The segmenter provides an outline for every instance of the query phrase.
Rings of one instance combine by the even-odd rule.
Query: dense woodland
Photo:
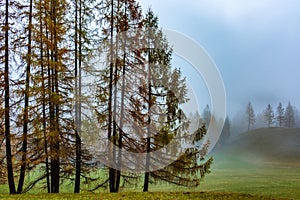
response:
[[[44,192],[59,193],[61,183],[68,182],[73,185],[75,194],[80,192],[82,184],[93,184],[91,190],[107,187],[110,192],[118,192],[122,188],[143,181],[143,191],[149,191],[149,185],[162,181],[188,187],[198,186],[200,181],[209,170],[213,158],[205,158],[208,144],[199,143],[206,133],[205,123],[199,123],[192,130],[188,117],[184,115],[180,106],[188,101],[185,79],[181,74],[179,66],[171,66],[172,49],[159,27],[157,16],[150,9],[144,13],[136,0],[2,0],[0,4],[0,88],[0,174],[1,184],[8,184],[10,194],[23,193],[35,187],[41,187]],[[131,158],[126,156],[125,151],[148,154],[141,162],[143,172],[133,173],[133,169],[122,168]],[[178,151],[184,142],[184,137],[189,134],[195,135],[191,145],[184,145],[183,151]],[[98,158],[104,155],[108,156],[111,165],[100,163]],[[26,176],[34,171],[40,175],[28,182]],[[160,157],[152,157],[150,153],[162,149]],[[176,160],[166,160],[169,154],[178,155]],[[176,141],[173,149],[164,149],[172,141]],[[162,168],[150,169],[156,166],[164,166],[165,161],[171,163]],[[104,172],[95,177],[95,172],[100,170]]]

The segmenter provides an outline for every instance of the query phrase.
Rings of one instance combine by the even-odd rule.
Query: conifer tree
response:
[[[254,124],[255,122],[255,116],[253,108],[251,102],[248,102],[246,110],[246,115],[247,119],[246,117],[247,122],[248,130],[247,128],[248,132],[250,130],[250,126]]]
[[[4,6],[5,9],[4,14],[4,24],[2,24],[1,28],[4,32],[4,46],[2,42],[1,51],[1,64],[4,64],[4,72],[3,70],[4,84],[4,119],[5,123],[4,128],[5,137],[6,153],[6,159],[8,182],[10,194],[15,194],[16,192],[13,169],[12,155],[11,140],[11,132],[10,105],[10,68],[11,63],[10,49],[11,47],[9,38],[9,34],[11,30],[11,25],[9,20],[11,19],[11,13],[9,12],[9,8],[14,4],[12,4],[8,1],[10,0],[6,0],[3,6]],[[5,55],[2,57],[3,53]]]
[[[284,123],[284,108],[282,107],[282,103],[280,102],[277,108],[277,117],[276,117],[278,124],[279,127],[282,127]]]
[[[274,119],[274,113],[271,105],[269,103],[268,105],[264,112],[264,118],[266,123],[268,127],[271,127],[272,123],[273,125]]]
[[[163,154],[170,154],[175,153],[174,148],[179,147],[184,143],[180,140],[185,137],[189,129],[189,123],[180,106],[188,101],[186,96],[187,92],[185,78],[183,78],[179,69],[173,69],[171,65],[172,50],[168,45],[168,43],[162,32],[158,27],[158,19],[150,9],[146,14],[145,19],[145,36],[149,46],[145,53],[145,59],[148,66],[146,68],[148,78],[145,78],[148,82],[145,87],[143,96],[146,101],[148,110],[146,115],[148,119],[147,124],[146,133],[146,152],[147,152],[144,182],[144,187],[143,191],[147,192],[149,188],[150,176],[155,181],[162,180],[174,184],[185,186],[195,186],[199,184],[200,178],[195,175],[199,173],[201,178],[207,173],[212,160],[210,158],[207,162],[199,163],[199,156],[203,162],[206,151],[197,146],[198,141],[202,139],[206,132],[204,127],[199,127],[195,133],[197,136],[193,142],[194,146],[184,149],[176,161],[168,165],[162,169],[156,170],[150,172],[149,165],[162,165],[166,160],[149,156],[151,152],[167,147],[172,140],[176,141],[174,146],[173,149],[166,149]],[[140,112],[141,119],[145,114]],[[200,156],[200,151],[204,154]]]
[[[289,128],[293,128],[295,126],[295,122],[294,111],[292,106],[290,102],[289,102],[285,110],[285,116],[284,114],[285,123],[285,127]]]
[[[72,69],[68,67],[69,63],[68,56],[69,51],[66,39],[67,22],[66,18],[67,2],[58,0],[50,0],[48,1],[40,1],[34,4],[34,23],[32,30],[32,40],[31,69],[31,75],[33,83],[30,89],[30,94],[36,98],[31,102],[34,115],[31,116],[32,133],[30,139],[30,148],[28,151],[30,162],[28,168],[34,168],[41,163],[45,163],[45,173],[27,185],[23,192],[25,192],[32,188],[36,183],[46,178],[48,192],[59,193],[60,178],[69,176],[73,173],[70,170],[71,162],[69,158],[73,155],[72,151],[72,138],[74,138],[74,122],[71,116],[72,112],[72,99],[70,95],[73,89],[73,84]]]
[[[83,99],[85,98],[85,94],[82,91],[85,86],[82,80],[82,76],[87,75],[91,73],[91,67],[89,63],[90,56],[89,56],[97,43],[99,36],[97,35],[101,26],[97,21],[101,21],[101,18],[97,17],[97,10],[102,4],[97,1],[89,1],[75,0],[73,8],[74,10],[72,14],[74,16],[73,27],[74,32],[71,32],[72,37],[71,37],[74,41],[74,77],[75,85],[74,92],[75,104],[74,106],[75,120],[75,179],[74,192],[76,193],[80,192],[80,184],[81,176],[85,176],[84,173],[90,171],[84,168],[86,162],[91,156],[86,150],[82,143],[82,120],[84,120],[82,112],[82,108],[84,105]],[[90,25],[90,22],[94,22],[96,24],[100,26],[95,28]]]
[[[202,124],[203,122],[206,126],[207,127],[208,127],[210,122],[211,116],[211,112],[209,106],[210,105],[206,105],[206,106],[203,111],[202,116]]]
[[[125,113],[124,112],[126,106],[125,93],[127,75],[127,71],[134,67],[132,56],[134,57],[132,46],[134,41],[128,32],[135,30],[139,26],[141,19],[141,10],[138,4],[135,0],[120,0],[116,1],[112,0],[106,2],[105,22],[103,26],[103,36],[105,39],[101,47],[102,51],[106,53],[106,63],[108,67],[103,70],[99,84],[99,93],[107,94],[107,98],[102,96],[98,96],[101,106],[100,106],[103,110],[98,109],[98,115],[106,129],[109,142],[109,152],[110,160],[116,165],[122,165],[122,151],[117,151],[115,146],[122,147],[123,143],[123,139],[122,124]],[[109,186],[111,192],[116,192],[119,190],[121,171],[110,167],[109,170]],[[120,119],[121,124],[116,125],[116,118]],[[120,94],[121,99],[117,98]],[[107,124],[104,120],[107,119]]]

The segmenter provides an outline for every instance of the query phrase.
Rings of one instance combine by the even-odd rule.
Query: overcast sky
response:
[[[143,9],[151,8],[158,15],[161,27],[176,30],[192,38],[204,47],[215,63],[220,71],[224,82],[227,95],[227,110],[229,115],[233,115],[240,110],[244,111],[248,101],[251,101],[258,113],[270,103],[275,110],[280,100],[285,106],[289,101],[296,106],[300,108],[300,1],[296,0],[186,0],[140,0]]]

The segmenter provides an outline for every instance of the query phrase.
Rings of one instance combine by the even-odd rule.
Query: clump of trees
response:
[[[268,104],[261,114],[255,115],[251,102],[249,102],[246,109],[246,117],[248,130],[249,130],[251,125],[256,128],[263,126],[263,125],[267,127],[281,127],[292,128],[296,127],[296,116],[295,112],[298,110],[296,108],[292,106],[290,102],[288,102],[288,104],[285,109],[280,101],[278,105],[275,112],[271,104]],[[258,123],[262,125],[260,125],[254,126],[256,121]]]
[[[209,144],[201,144],[201,139],[206,135],[206,127],[199,124],[191,135],[189,128],[190,122],[179,106],[188,101],[186,83],[179,68],[171,67],[172,50],[158,25],[158,19],[150,9],[145,15],[136,0],[107,0],[103,1],[63,0],[40,0],[12,1],[0,1],[1,30],[0,39],[0,106],[0,161],[1,177],[6,176],[11,194],[26,192],[38,185],[43,187],[47,193],[58,193],[62,182],[69,181],[74,184],[74,193],[80,192],[82,183],[95,183],[95,189],[108,186],[111,192],[118,192],[121,184],[133,184],[143,178],[143,191],[149,191],[149,184],[161,181],[188,187],[198,186],[201,180],[209,171],[213,158],[205,158]],[[107,174],[95,178],[92,174],[98,170],[95,151],[83,137],[92,137],[89,133],[99,127],[104,133],[110,160],[113,164],[120,166],[129,158],[122,152],[125,150],[137,153],[147,153],[147,157],[142,163],[145,169],[145,174],[134,174],[118,168],[108,166]],[[175,147],[185,147],[162,150],[165,155],[173,154],[179,156],[165,167],[151,171],[150,166],[163,165],[166,160],[151,157],[151,152],[166,148],[171,141],[175,141]],[[39,176],[29,182],[25,181],[29,173],[38,171]],[[83,81],[84,76],[93,76],[93,88]],[[91,119],[89,115],[95,111],[97,118],[96,123],[90,124]],[[190,135],[194,136],[191,143],[185,144],[184,139]],[[95,144],[95,137],[89,141]],[[99,57],[105,61],[96,61]],[[94,108],[85,113],[90,107]]]

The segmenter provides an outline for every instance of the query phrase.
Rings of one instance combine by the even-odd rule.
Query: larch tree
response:
[[[9,20],[11,19],[11,15],[9,11],[9,9],[13,4],[8,0],[6,0],[3,6],[4,6],[4,20],[4,24],[2,24],[1,28],[4,33],[4,46],[2,42],[1,51],[1,64],[4,64],[4,69],[3,73],[4,81],[3,86],[4,84],[4,119],[5,123],[4,128],[5,139],[6,151],[6,162],[8,181],[9,188],[10,194],[15,194],[16,192],[14,177],[13,168],[12,156],[11,139],[11,128],[10,121],[11,123],[10,114],[10,68],[11,62],[10,64],[11,59],[10,54],[10,43],[9,36],[11,29],[11,25]],[[4,55],[2,58],[3,52],[4,50]]]
[[[4,161],[5,159],[5,153],[4,144],[5,136],[4,134],[5,130],[4,125],[5,127],[5,121],[4,114],[5,116],[4,100],[5,102],[4,95],[4,75],[5,51],[5,34],[6,30],[5,26],[5,22],[1,20],[0,23],[0,29],[1,27],[0,36],[0,86],[1,90],[0,95],[0,142],[1,140],[0,147],[0,171],[1,171],[0,175],[1,179],[1,183],[4,184],[7,180],[6,166]],[[5,17],[6,2],[2,1],[0,3],[0,15],[1,19],[4,19]]]
[[[141,7],[136,0],[108,0],[104,1],[62,0],[42,0],[10,1],[0,1],[1,30],[0,35],[0,106],[0,139],[1,173],[5,163],[6,173],[0,174],[0,176],[6,175],[11,194],[24,193],[39,185],[49,193],[58,193],[62,182],[66,180],[74,181],[74,193],[80,192],[83,177],[88,181],[94,179],[85,174],[90,172],[86,161],[97,156],[82,139],[92,131],[92,126],[86,125],[90,119],[88,114],[94,111],[83,112],[89,105],[85,103],[88,86],[84,85],[82,77],[86,75],[94,75],[98,94],[92,97],[97,108],[97,123],[107,132],[105,140],[109,142],[108,148],[110,161],[119,168],[108,166],[108,178],[100,187],[109,184],[110,192],[119,192],[121,185],[136,183],[141,176],[122,169],[131,159],[124,151],[149,154],[140,164],[146,171],[144,175],[144,191],[148,191],[150,182],[166,181],[173,184],[187,186],[197,186],[209,169],[212,159],[205,160],[209,143],[200,145],[200,141],[206,134],[205,126],[194,129],[192,144],[184,143],[189,134],[189,122],[180,106],[188,101],[187,96],[186,82],[180,70],[171,66],[172,50],[162,32],[158,27],[158,20],[150,9],[143,18]],[[162,157],[173,153],[179,157],[175,160],[165,160],[156,158],[150,155],[151,152],[163,149],[174,140],[174,148],[162,150]],[[105,62],[98,63],[102,69],[93,71],[91,64],[95,58],[92,52],[99,46],[100,57],[105,58]],[[29,183],[25,181],[30,171],[41,171]],[[150,166],[166,164],[164,162],[171,162],[168,166],[151,171]],[[16,191],[15,180],[19,180]],[[2,151],[5,143],[6,151]],[[185,146],[180,151],[179,146]]]
[[[99,37],[98,35],[102,26],[97,22],[101,20],[102,16],[98,16],[98,9],[101,9],[101,1],[91,1],[75,0],[74,2],[72,15],[75,16],[73,22],[72,20],[73,27],[70,32],[72,40],[74,41],[74,74],[75,82],[74,93],[75,103],[74,107],[75,123],[75,177],[74,192],[79,194],[80,188],[81,176],[85,176],[86,179],[89,179],[83,174],[90,171],[86,169],[86,162],[92,157],[85,148],[82,143],[82,121],[85,120],[84,116],[82,113],[82,109],[85,105],[84,104],[85,95],[83,91],[86,87],[83,82],[82,77],[86,75],[91,73],[91,68],[89,59],[91,59],[90,55],[95,48],[98,43]],[[97,24],[96,28],[90,24],[91,22]]]
[[[107,130],[107,138],[109,141],[109,152],[110,160],[116,165],[122,165],[122,151],[117,151],[116,147],[122,148],[123,142],[123,133],[122,129],[125,108],[129,98],[125,96],[126,80],[131,75],[127,75],[127,71],[134,67],[134,55],[132,46],[134,46],[134,41],[133,36],[128,32],[132,32],[140,26],[141,16],[141,8],[135,0],[123,0],[113,1],[105,1],[104,13],[103,34],[104,41],[101,45],[101,49],[103,56],[105,53],[105,64],[110,67],[103,67],[102,70],[101,79],[98,85],[99,90],[103,95],[98,96],[98,100],[101,105],[98,110],[98,116],[101,122],[101,126]],[[121,175],[121,171],[113,168],[109,166],[109,187],[111,192],[116,192],[119,190]],[[119,118],[120,125],[115,121]]]
[[[49,110],[49,136],[50,158],[51,162],[50,169],[51,186],[50,188],[52,193],[58,193],[59,191],[60,180],[61,176],[66,178],[73,174],[72,164],[69,158],[74,154],[72,146],[74,135],[69,135],[74,132],[74,120],[72,116],[73,98],[69,95],[73,92],[74,82],[73,69],[69,68],[70,61],[68,58],[69,48],[65,40],[67,38],[66,33],[68,26],[66,19],[66,12],[70,5],[69,6],[65,0],[50,0],[48,21],[48,36],[49,46],[47,43],[46,50],[50,52],[47,56],[48,66],[47,75],[48,73],[48,80]]]
[[[31,141],[29,157],[31,161],[28,167],[32,168],[37,166],[41,163],[45,163],[45,173],[27,185],[25,192],[32,188],[38,182],[46,178],[47,182],[47,192],[58,193],[59,191],[60,178],[63,177],[67,178],[72,174],[71,169],[72,164],[69,158],[75,154],[72,150],[74,134],[74,121],[72,117],[72,99],[71,95],[73,90],[74,84],[73,70],[69,66],[70,60],[69,49],[66,39],[67,22],[66,17],[66,13],[68,6],[66,2],[62,0],[37,1],[34,5],[35,14],[34,17],[34,23],[32,35],[32,49],[31,72],[32,80],[31,95],[35,96],[33,110],[35,111],[31,121],[33,130]]]
[[[26,48],[26,52],[24,57],[25,63],[25,78],[24,99],[24,103],[22,119],[23,126],[22,131],[22,141],[21,139],[22,144],[21,153],[22,151],[21,160],[21,165],[20,170],[19,181],[17,189],[18,194],[22,193],[23,189],[26,170],[27,166],[26,163],[28,163],[27,156],[28,137],[29,133],[29,116],[30,104],[29,106],[30,98],[30,79],[31,75],[32,49],[32,29],[33,23],[32,25],[33,15],[33,0],[29,0],[28,10],[24,12],[29,14],[27,15],[28,19],[28,22],[26,27],[25,30],[27,30],[26,36],[27,40],[25,47]]]

